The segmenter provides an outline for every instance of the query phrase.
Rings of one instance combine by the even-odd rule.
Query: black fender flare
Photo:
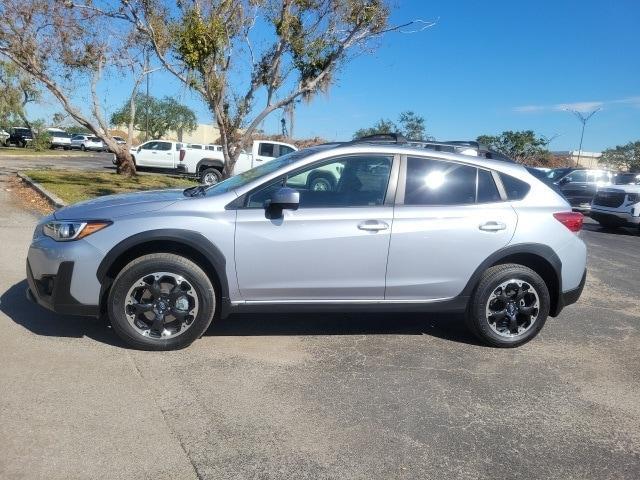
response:
[[[223,315],[229,310],[229,290],[226,272],[226,258],[215,245],[200,233],[182,229],[156,229],[139,233],[125,239],[118,243],[105,255],[97,269],[96,275],[105,290],[111,285],[107,275],[111,269],[121,257],[134,248],[143,246],[145,244],[166,242],[185,246],[197,252],[209,265],[203,265],[204,269],[210,268],[214,270],[205,272],[217,280],[221,300],[221,311]]]
[[[215,167],[222,169],[224,166],[224,161],[218,159],[204,158],[198,162],[196,166],[195,173],[200,173],[201,169],[204,167],[210,167],[217,168]]]
[[[543,260],[551,266],[556,278],[557,289],[554,291],[549,290],[552,297],[552,302],[550,316],[557,316],[562,308],[559,301],[562,297],[562,262],[554,251],[547,245],[535,243],[521,243],[519,244],[509,245],[495,252],[488,257],[479,265],[471,276],[460,295],[470,298],[482,275],[487,269],[496,264],[515,255],[532,255]]]

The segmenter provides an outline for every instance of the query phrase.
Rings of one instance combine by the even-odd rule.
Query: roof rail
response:
[[[364,136],[346,143],[346,145],[364,143],[376,143],[403,144],[408,146],[461,154],[469,154],[468,150],[474,150],[476,156],[485,158],[498,160],[515,163],[513,159],[501,153],[491,149],[487,146],[475,141],[458,140],[448,141],[414,140],[405,138],[402,134],[396,133],[384,133]]]
[[[382,133],[376,134],[363,136],[356,139],[347,143],[360,143],[379,142],[402,143],[408,143],[408,141],[402,134],[396,133]]]

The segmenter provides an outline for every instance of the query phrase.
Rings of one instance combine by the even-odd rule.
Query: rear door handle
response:
[[[389,228],[388,224],[384,222],[375,220],[368,220],[358,224],[358,228],[361,230],[370,231],[380,231],[385,230]]]
[[[489,222],[482,223],[479,227],[480,230],[485,231],[494,232],[504,230],[506,229],[506,224],[502,223],[503,222],[491,221],[487,221]]]

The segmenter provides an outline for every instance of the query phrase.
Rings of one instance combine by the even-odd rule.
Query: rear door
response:
[[[517,221],[517,215],[509,203],[503,200],[496,183],[496,177],[491,171],[464,164],[426,158],[409,156],[403,159],[393,223],[387,270],[385,300],[424,301],[451,298],[460,294],[472,274],[489,255],[507,245],[513,236]]]

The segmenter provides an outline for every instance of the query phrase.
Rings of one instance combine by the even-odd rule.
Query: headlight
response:
[[[111,222],[101,221],[88,221],[84,222],[76,221],[51,221],[43,225],[43,234],[57,241],[69,241],[81,239],[106,227],[111,224]]]

